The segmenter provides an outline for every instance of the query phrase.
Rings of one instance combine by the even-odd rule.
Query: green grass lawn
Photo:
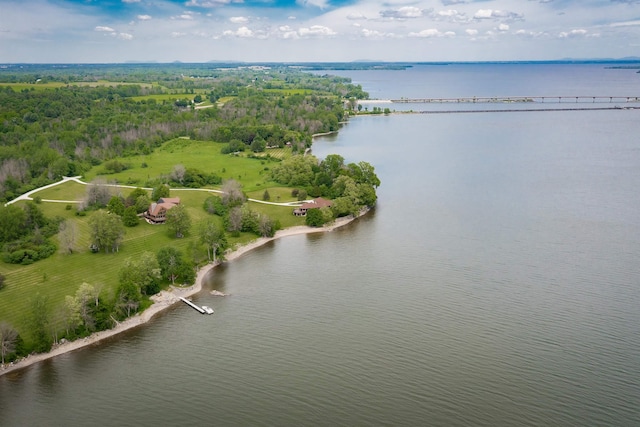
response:
[[[86,194],[87,186],[73,181],[69,181],[59,185],[40,191],[33,195],[33,197],[38,196],[42,199],[47,200],[61,200],[78,201],[82,200],[85,194]]]
[[[177,164],[189,168],[193,168],[210,173],[214,173],[225,179],[232,178],[241,182],[245,191],[253,191],[278,185],[271,180],[269,169],[275,163],[267,158],[255,159],[247,158],[249,152],[240,155],[228,154],[221,154],[221,149],[226,144],[207,141],[193,141],[187,138],[177,138],[166,143],[149,155],[132,156],[118,159],[131,167],[117,174],[104,174],[105,169],[99,166],[86,173],[84,178],[88,183],[97,177],[123,184],[146,187],[149,182],[161,176],[171,174]],[[290,153],[290,148],[284,148],[274,152],[274,156],[285,157],[287,149]]]

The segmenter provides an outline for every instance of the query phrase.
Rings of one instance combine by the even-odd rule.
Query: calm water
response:
[[[202,316],[179,304],[144,327],[94,347],[62,356],[0,379],[0,425],[193,425],[333,425],[551,426],[640,425],[640,197],[640,110],[610,111],[402,115],[354,118],[338,135],[316,142],[314,154],[340,153],[349,161],[364,160],[374,164],[383,184],[379,190],[379,205],[371,214],[340,230],[320,235],[290,237],[265,246],[211,273],[207,289],[221,289],[232,296],[217,299],[205,291],[195,299],[216,309],[215,316]],[[437,88],[439,96],[540,94],[564,87],[594,95],[638,92],[640,77],[634,70],[605,70],[601,65],[527,66],[463,66],[423,68],[404,72],[346,72],[376,97],[427,96]]]

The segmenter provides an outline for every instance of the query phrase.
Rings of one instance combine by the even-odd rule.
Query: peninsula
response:
[[[141,65],[108,64],[85,67],[26,66],[0,69],[0,217],[0,338],[3,373],[18,366],[95,342],[145,322],[179,297],[199,292],[202,274],[223,260],[231,260],[258,244],[291,234],[325,231],[340,226],[376,205],[379,182],[372,165],[365,162],[349,163],[335,153],[321,160],[309,153],[314,135],[336,132],[354,112],[355,99],[366,99],[368,94],[345,78],[315,75],[284,66],[277,68],[223,68],[199,64]]]

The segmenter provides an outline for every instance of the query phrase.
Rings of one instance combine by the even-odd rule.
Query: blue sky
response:
[[[270,61],[294,62],[374,60],[393,61],[461,61],[540,60],[571,58],[616,58],[640,55],[640,0],[0,0],[0,63],[23,62],[61,63],[68,62],[182,61],[197,62],[238,60],[251,62]]]

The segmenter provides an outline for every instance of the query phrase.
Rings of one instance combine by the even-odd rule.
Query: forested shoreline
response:
[[[199,268],[224,257],[225,253],[258,237],[272,237],[278,229],[305,224],[318,227],[345,216],[356,216],[377,203],[376,189],[380,184],[372,166],[365,162],[347,164],[341,156],[331,155],[322,161],[306,153],[314,134],[337,131],[348,115],[355,114],[356,99],[368,98],[362,88],[343,78],[310,74],[293,68],[243,67],[230,69],[172,65],[163,66],[113,65],[99,66],[41,66],[0,68],[0,226],[0,344],[2,364],[33,352],[45,352],[62,340],[74,340],[111,327],[150,306],[150,297],[172,285],[192,284]],[[91,182],[66,181],[87,184],[80,194],[77,188],[62,184],[58,194],[66,204],[44,202],[38,191],[33,199],[4,205],[27,192],[70,176],[95,176]],[[247,191],[265,201],[303,201],[311,197],[331,197],[331,206],[311,210],[306,218],[294,217],[288,203],[249,207]],[[158,227],[142,220],[155,202],[161,203],[165,197],[177,205],[166,212],[166,224]],[[198,192],[174,197],[181,188],[206,190]],[[123,180],[136,186],[122,187]]]

